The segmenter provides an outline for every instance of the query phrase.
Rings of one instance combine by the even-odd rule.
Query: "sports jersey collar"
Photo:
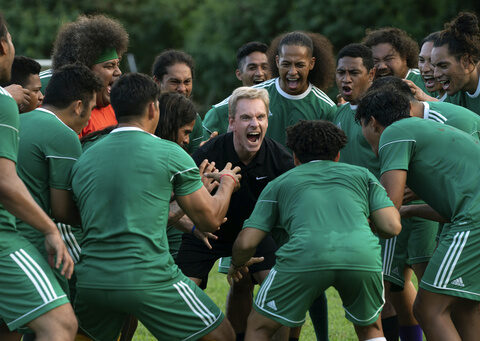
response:
[[[309,85],[307,89],[304,93],[297,95],[291,95],[282,90],[279,83],[279,78],[276,78],[275,81],[275,87],[279,94],[288,99],[295,100],[300,100],[304,98],[311,92],[312,88],[312,86],[310,82]]]
[[[409,69],[405,77],[404,76],[404,80],[405,78],[406,80],[412,71],[412,69]]]
[[[66,127],[74,132],[74,130],[72,129],[67,125],[53,112],[47,109],[43,108],[36,108],[35,110],[41,111],[51,115],[55,117],[58,120]],[[77,134],[76,131],[75,134]]]
[[[422,103],[424,107],[423,117],[424,119],[428,119],[429,117],[430,107],[428,102],[422,102]]]
[[[467,96],[469,96],[471,98],[475,98],[479,96],[480,92],[480,75],[479,78],[477,85],[476,92],[475,90],[474,94],[470,94],[467,90],[466,92]]]
[[[349,103],[350,107],[350,108],[352,111],[356,111],[358,107],[358,105],[353,105]]]
[[[443,96],[439,98],[437,97],[440,102],[444,102],[447,97],[447,93],[445,92]]]
[[[157,136],[147,132],[144,130],[138,127],[130,126],[125,126],[127,127],[123,127],[117,128],[111,131],[110,134],[121,132],[134,131],[138,131],[143,132],[152,136],[158,138]]]

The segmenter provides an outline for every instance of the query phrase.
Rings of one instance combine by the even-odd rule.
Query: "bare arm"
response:
[[[412,93],[416,100],[421,101],[437,101],[439,100],[435,98],[428,95],[421,89],[412,81],[404,79],[403,81],[407,83],[409,86]]]
[[[398,211],[395,207],[390,206],[376,210],[372,212],[370,217],[376,231],[380,237],[388,239],[399,234],[401,230],[401,224],[400,215]]]
[[[427,204],[420,204],[418,205],[414,205],[402,206],[400,209],[400,213],[402,217],[407,218],[415,216],[418,217],[443,223],[448,223],[451,221],[442,216],[430,206]]]
[[[234,190],[239,187],[239,182],[241,175],[236,173],[240,172],[240,168],[236,167],[232,170],[229,162],[225,169],[218,173],[210,173],[207,175],[216,179],[220,184],[215,195],[211,196],[207,189],[203,186],[193,193],[183,196],[177,196],[177,202],[194,223],[196,227],[205,232],[215,232],[223,222],[230,203],[230,198]]]
[[[380,180],[381,183],[385,188],[389,197],[397,209],[400,209],[401,205],[402,205],[406,183],[407,173],[405,170],[391,170],[382,174]]]
[[[65,277],[70,278],[73,271],[73,262],[62,240],[59,232],[56,226],[48,216],[38,205],[31,196],[23,182],[18,176],[16,172],[15,163],[11,160],[0,157],[0,201],[6,210],[26,223],[34,227],[45,235],[45,242],[50,264],[53,267],[53,260],[56,255],[56,260],[55,267],[58,269],[63,262],[62,273]]]
[[[80,215],[73,199],[71,191],[52,188],[50,188],[50,193],[51,213],[53,217],[56,221],[72,225],[81,225]]]

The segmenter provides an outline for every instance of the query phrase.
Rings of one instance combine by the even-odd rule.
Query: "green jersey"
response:
[[[480,116],[480,76],[479,78],[479,83],[475,92],[471,94],[465,91],[461,91],[452,96],[447,96],[443,101],[448,102],[462,106],[474,112]]]
[[[50,216],[50,188],[65,190],[71,190],[71,183],[70,178],[73,165],[82,152],[78,136],[73,130],[64,123],[52,112],[43,108],[39,108],[34,111],[20,115],[20,139],[17,168],[17,172],[27,187],[30,193],[37,203]],[[20,220],[17,220],[17,229],[46,257],[43,233]]]
[[[480,139],[480,116],[469,110],[464,107],[445,102],[440,102],[436,101],[434,102],[423,102],[424,106],[424,113],[423,118],[452,126],[465,132],[473,136],[478,139]]]
[[[422,91],[431,96],[435,98],[436,94],[430,93],[426,88],[423,80],[420,73],[419,69],[413,68],[409,70],[405,78],[406,80],[410,80],[411,81],[421,89]]]
[[[189,143],[186,148],[186,150],[189,154],[193,154],[199,147],[199,146],[203,139],[203,129],[202,120],[199,114],[197,113],[194,126],[191,133],[189,137]]]
[[[201,188],[202,184],[198,169],[191,157],[176,143],[161,139],[138,128],[124,127],[116,129],[86,150],[75,164],[72,173],[72,187],[81,214],[83,231],[81,260],[76,267],[77,279],[77,286],[89,288],[147,289],[157,287],[160,283],[172,280],[180,273],[169,252],[166,231],[170,198],[172,191],[181,196],[190,194]]]
[[[407,170],[407,185],[435,210],[444,217],[451,220],[452,225],[461,226],[468,223],[470,228],[480,227],[480,179],[477,174],[480,167],[480,146],[479,141],[468,134],[449,126],[428,120],[412,117],[397,121],[386,128],[381,135],[379,146],[379,155],[382,174],[391,170]]]
[[[337,114],[333,122],[335,124],[344,131],[348,139],[346,146],[340,151],[340,162],[365,167],[378,178],[380,177],[380,168],[379,161],[377,157],[363,135],[361,126],[355,121],[355,113],[357,106],[346,103],[337,109]]]
[[[13,98],[4,88],[0,87],[0,158],[8,159],[14,162],[17,162],[17,158],[19,138],[19,112],[17,104]],[[20,246],[19,241],[22,240],[16,230],[15,217],[11,214],[0,203],[0,256],[8,254],[10,250],[16,246]]]
[[[275,78],[254,86],[254,88],[263,88],[268,91],[270,100],[269,114],[268,118],[269,122],[266,136],[271,138],[285,146],[286,138],[285,129],[301,120],[321,120],[333,121],[336,111],[336,105],[324,92],[311,84],[305,92],[299,95],[289,95],[281,89],[279,82],[279,78]],[[218,131],[219,134],[227,133],[228,127],[228,98],[218,104],[213,106],[206,115],[203,122],[204,132],[204,139],[214,131]]]
[[[41,91],[45,96],[45,91],[49,81],[50,81],[51,78],[53,73],[53,69],[49,69],[39,73],[39,75],[42,87],[41,86]]]
[[[283,229],[289,236],[289,241],[277,250],[275,267],[278,271],[291,272],[298,272],[333,269],[351,269],[370,271],[381,271],[382,267],[381,263],[379,239],[372,233],[367,219],[373,211],[386,207],[393,206],[384,189],[373,175],[366,168],[330,161],[314,161],[301,165],[285,173],[269,183],[262,192],[249,219],[244,222],[244,227],[256,228],[269,233],[274,228]]]

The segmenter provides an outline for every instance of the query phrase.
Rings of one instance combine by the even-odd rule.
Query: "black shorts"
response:
[[[200,240],[191,234],[184,233],[182,237],[182,242],[176,260],[176,262],[182,272],[188,277],[200,278],[202,281],[200,288],[205,289],[207,285],[208,275],[215,262],[222,257],[227,257],[232,255],[233,242],[226,242],[210,240],[212,249],[208,249],[206,245]],[[274,266],[275,260],[276,244],[271,236],[267,235],[258,246],[256,250],[255,257],[264,257],[264,261],[254,264],[249,267],[249,272],[253,274],[260,271],[269,270]]]

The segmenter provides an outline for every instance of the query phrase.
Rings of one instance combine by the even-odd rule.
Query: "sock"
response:
[[[316,336],[318,341],[328,341],[328,313],[327,300],[324,292],[323,294],[318,297],[312,304],[309,310],[310,317],[315,331]]]
[[[399,333],[401,341],[421,341],[423,340],[423,336],[421,327],[418,325],[413,325],[409,326],[400,326],[399,329]]]
[[[376,337],[378,338],[374,338],[366,340],[364,341],[386,341],[386,338],[384,337]]]
[[[382,326],[385,337],[387,341],[398,341],[399,337],[398,317],[396,315],[385,319],[382,319]]]
[[[244,341],[245,335],[245,333],[243,332],[241,333],[237,333],[236,336],[236,340],[239,341]]]

